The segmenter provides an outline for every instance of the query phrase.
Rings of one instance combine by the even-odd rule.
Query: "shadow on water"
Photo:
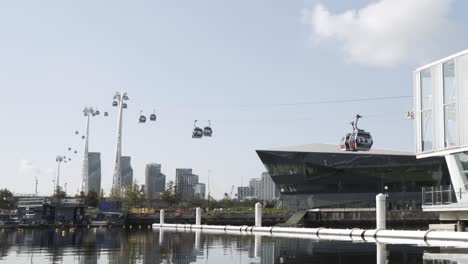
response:
[[[462,248],[448,248],[366,243],[354,243],[342,241],[328,241],[294,238],[283,238],[254,235],[207,234],[199,232],[180,232],[152,230],[116,229],[46,230],[0,230],[0,262],[11,263],[221,263],[225,264],[236,263],[326,263],[330,264],[353,263],[422,263],[426,264],[439,263],[468,263],[468,249]]]

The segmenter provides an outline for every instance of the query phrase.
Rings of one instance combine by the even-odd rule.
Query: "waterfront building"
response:
[[[247,198],[248,197],[252,196],[251,192],[251,188],[248,186],[240,186],[242,187],[238,187],[238,199],[241,201]]]
[[[129,156],[123,156],[120,163],[121,167],[120,171],[122,179],[122,185],[121,187],[125,189],[131,186],[133,182],[133,169],[131,165],[131,157]]]
[[[255,178],[250,180],[249,185],[250,191],[250,195],[256,198],[257,199],[264,201],[271,201],[278,197],[279,193],[276,186],[274,182],[270,176],[267,172],[263,172],[265,173],[262,173],[261,178]]]
[[[88,155],[88,166],[87,185],[86,183],[87,190],[85,190],[85,193],[92,191],[98,194],[100,194],[101,186],[101,156],[99,152],[89,152]]]
[[[445,159],[450,173],[451,184],[447,186],[440,186],[433,184],[424,190],[422,199],[424,203],[423,210],[430,212],[439,212],[439,218],[448,221],[457,221],[459,230],[464,230],[464,226],[468,221],[468,198],[466,194],[468,190],[468,90],[468,49],[428,64],[417,69],[413,72],[414,112],[412,117],[415,119],[416,151],[418,158],[437,157]]]
[[[194,197],[198,199],[205,199],[206,189],[206,185],[203,183],[198,183],[193,185],[194,193]]]
[[[193,198],[194,196],[194,190],[193,186],[198,183],[198,179],[199,179],[198,175],[196,175],[192,173],[192,169],[184,168],[178,168],[180,169],[176,169],[176,183],[175,181],[176,191],[178,192],[181,202],[185,202]]]
[[[166,182],[166,175],[161,172],[161,164],[154,163],[150,163],[146,165],[145,172],[145,190],[147,198],[148,199],[154,199],[158,197],[163,191],[164,193]]]
[[[346,152],[341,151],[338,144],[311,144],[265,150],[257,150],[257,154],[280,190],[282,204],[287,207],[302,209],[329,207],[375,207],[375,196],[379,193],[387,193],[390,206],[410,209],[411,208],[421,208],[421,191],[423,186],[433,186],[448,185],[450,180],[445,159],[438,157],[423,159],[416,159],[415,153],[397,151],[373,149],[365,152]]]

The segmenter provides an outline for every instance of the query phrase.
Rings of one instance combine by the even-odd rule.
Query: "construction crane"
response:
[[[235,186],[233,185],[232,184],[231,190],[229,194],[229,198],[232,199],[233,194]]]

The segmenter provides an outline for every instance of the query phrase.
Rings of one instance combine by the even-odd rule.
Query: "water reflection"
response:
[[[66,230],[26,230],[22,231],[6,230],[0,231],[0,262],[11,263],[179,263],[221,263],[225,264],[238,263],[319,263],[335,264],[352,263],[422,263],[426,264],[439,263],[468,263],[468,250],[459,248],[445,248],[384,244],[319,241],[310,239],[286,238],[277,238],[269,236],[209,234],[201,232],[177,232],[166,230],[162,232],[155,230],[93,229],[83,229],[74,231]]]

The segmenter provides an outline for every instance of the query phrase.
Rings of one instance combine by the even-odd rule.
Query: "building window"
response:
[[[420,76],[421,102],[421,124],[422,152],[434,149],[433,148],[433,113],[432,108],[433,96],[433,92],[432,73],[431,69],[421,71]]]
[[[450,61],[443,64],[443,95],[444,117],[444,134],[445,139],[444,141],[445,147],[453,147],[458,145],[458,133],[457,110],[456,92],[455,75],[455,65],[454,61]]]

